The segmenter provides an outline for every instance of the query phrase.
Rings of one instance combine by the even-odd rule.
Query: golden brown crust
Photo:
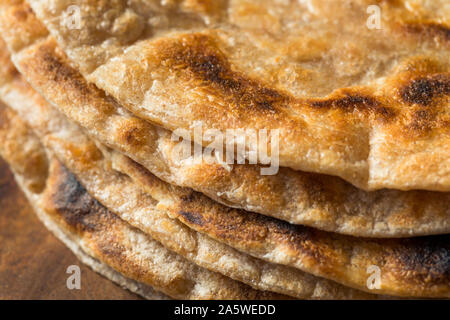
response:
[[[66,169],[58,164],[50,177],[43,204],[50,214],[73,233],[77,233],[87,242],[91,242],[90,252],[104,261],[110,266],[131,278],[153,285],[175,298],[206,299],[268,299],[283,298],[283,296],[266,292],[259,292],[249,287],[227,278],[201,269],[164,249],[154,241],[153,247],[147,237],[140,239],[143,235],[132,229],[90,196],[72,174]],[[147,263],[150,258],[149,253],[151,249],[155,250],[155,255],[165,254],[166,255]],[[140,246],[144,248],[145,264],[139,257],[138,251]],[[202,293],[196,286],[203,286],[207,293]],[[163,270],[167,271],[165,279],[159,279],[163,274]],[[134,241],[127,240],[134,236]]]
[[[194,121],[201,121],[205,129],[253,128],[281,129],[280,164],[293,169],[336,175],[363,189],[393,188],[402,190],[421,189],[450,192],[448,103],[449,69],[448,58],[450,47],[448,40],[449,20],[443,1],[420,1],[412,5],[404,1],[396,3],[380,1],[382,30],[372,30],[367,27],[369,0],[352,1],[348,5],[331,2],[287,2],[283,4],[268,0],[231,1],[208,12],[182,2],[166,6],[156,1],[115,1],[107,4],[102,1],[81,0],[83,29],[71,30],[57,23],[64,14],[65,7],[60,0],[31,0],[31,6],[85,76],[114,97],[125,107],[137,115],[172,130],[180,128],[189,129]],[[437,68],[420,70],[413,65],[428,61]],[[104,12],[115,9],[133,18],[116,15],[105,17]],[[416,109],[425,102],[432,110],[426,115]],[[133,32],[115,33],[118,25]],[[151,24],[151,16],[167,23]],[[332,17],[335,24],[328,23],[327,16]],[[427,125],[415,118],[426,119]]]
[[[166,210],[171,210],[173,215],[192,228],[240,250],[271,261],[296,266],[301,269],[306,269],[310,272],[334,279],[354,287],[354,282],[364,281],[366,268],[371,265],[381,267],[383,283],[391,289],[381,289],[381,293],[411,295],[428,287],[433,291],[439,287],[443,295],[449,295],[450,259],[450,248],[449,235],[413,239],[381,240],[373,240],[336,235],[302,226],[295,226],[282,221],[230,208],[219,210],[211,202],[206,202],[201,194],[193,192],[187,193],[178,192],[178,196],[171,205],[164,202]],[[118,167],[125,173],[130,175],[150,193],[154,195],[158,179],[131,160],[119,156]],[[442,285],[431,284],[434,280]]]
[[[57,298],[72,299],[78,298],[91,299],[105,298],[116,299],[137,299],[135,295],[121,290],[117,285],[150,300],[167,300],[171,298],[156,291],[149,286],[126,278],[103,263],[85,253],[77,243],[73,241],[41,210],[36,206],[30,208],[29,203],[36,204],[35,191],[27,187],[30,183],[26,177],[15,171],[14,177],[7,164],[0,156],[0,204],[2,215],[0,219],[2,243],[3,248],[13,248],[14,253],[10,250],[3,250],[0,272],[3,276],[2,284],[3,288],[2,299],[53,299]],[[51,267],[63,264],[69,265],[73,263],[74,256],[67,251],[55,238],[55,237],[68,247],[79,260],[104,277],[114,282],[114,284],[88,271],[85,267],[81,267],[83,285],[88,287],[89,291],[83,294],[72,292],[66,293],[66,286],[58,286],[54,279],[49,281],[56,269]],[[9,162],[16,168],[27,166],[26,161]],[[39,225],[38,219],[30,214],[32,208],[45,227]],[[60,282],[67,278],[62,274],[65,270],[61,269]],[[36,276],[40,277],[39,283],[36,287]],[[39,259],[33,259],[37,256],[45,258]],[[34,137],[38,146],[40,142]],[[46,228],[51,232],[53,236],[48,232]]]
[[[69,236],[71,241],[78,243],[85,252],[127,277],[155,287],[174,298],[183,299],[278,299],[288,297],[273,293],[257,291],[241,283],[198,267],[166,249],[160,244],[138,230],[131,227],[121,220],[88,194],[84,188],[70,172],[57,160],[51,158],[48,176],[43,178],[39,175],[31,178],[41,179],[46,186],[44,191],[39,194],[26,190],[34,206]],[[3,143],[0,146],[1,152],[14,168],[27,168],[26,158],[11,157]],[[16,115],[7,119],[18,123],[10,126],[11,132],[25,125]],[[36,148],[42,147],[36,137],[32,137],[33,142],[37,143]],[[16,145],[15,152],[22,152],[20,145]],[[26,180],[25,176],[17,174],[22,179]]]
[[[167,215],[166,211],[157,209],[161,204],[142,191],[128,179],[112,169],[108,159],[104,157],[95,144],[85,136],[81,130],[70,122],[61,114],[52,108],[19,77],[9,87],[1,89],[3,99],[7,99],[10,104],[37,132],[47,148],[53,150],[87,188],[91,194],[124,220],[148,234],[168,248],[202,267],[221,273],[259,289],[278,292],[301,298],[324,299],[372,299],[376,296],[354,290],[325,279],[315,277],[296,269],[269,263],[256,259],[190,229]],[[170,194],[170,186],[160,181],[156,192]],[[76,227],[79,216],[71,214],[70,217]],[[84,209],[88,210],[92,205],[86,205]],[[64,206],[68,206],[68,201],[63,201]],[[79,228],[89,228],[87,224]],[[80,214],[84,210],[79,209]]]
[[[412,294],[423,295],[425,291],[427,295],[448,295],[448,241],[445,237],[437,238],[436,242],[421,239],[412,241],[406,240],[377,240],[359,242],[354,238],[328,234],[318,231],[307,232],[308,228],[294,227],[275,220],[276,224],[267,223],[266,218],[246,213],[243,224],[237,219],[237,224],[232,226],[225,230],[221,227],[215,231],[214,225],[201,224],[210,228],[209,233],[229,241],[232,236],[232,230],[248,230],[250,234],[246,237],[235,236],[239,240],[236,246],[243,246],[254,254],[262,254],[261,251],[265,250],[264,258],[268,259],[281,260],[285,259],[283,263],[300,263],[302,268],[307,268],[311,272],[324,273],[324,275],[338,278],[345,283],[351,283],[355,286],[364,286],[365,267],[371,262],[381,262],[384,271],[388,276],[388,281],[383,283],[390,288],[382,290],[393,290],[397,294]],[[265,220],[263,224],[274,229],[267,230],[254,224],[253,218]],[[342,270],[343,263],[349,260],[354,264],[348,264],[358,270],[348,269]],[[198,212],[191,213],[183,216],[195,217],[190,221],[202,221],[197,214]],[[300,255],[298,251],[302,251],[306,261],[291,261]],[[393,257],[386,263],[384,259],[384,250],[393,251],[386,257]],[[410,262],[418,260],[424,263],[426,267],[417,266]],[[433,264],[433,256],[440,257],[437,264]],[[225,224],[227,219],[219,220],[218,225]],[[290,238],[295,239],[294,245],[290,246]],[[426,279],[429,271],[435,276]],[[424,244],[420,250],[416,248],[420,243]],[[87,161],[81,165],[89,165],[91,161]],[[332,243],[337,243],[341,247],[335,247]],[[212,218],[220,218],[220,215],[216,215]],[[261,242],[267,238],[268,242]],[[227,209],[231,212],[240,212]],[[83,155],[83,159],[89,158]],[[270,234],[271,230],[276,234]],[[306,242],[296,241],[300,239]],[[280,251],[280,247],[286,249]],[[268,236],[264,236],[267,231]],[[406,251],[406,255],[401,254]]]
[[[398,240],[370,240],[339,235],[293,225],[260,215],[221,206],[197,193],[165,184],[145,170],[127,170],[149,193],[160,208],[194,229],[230,246],[264,260],[287,265],[313,274],[332,279],[343,284],[366,291],[367,268],[373,264],[381,269],[381,289],[371,291],[379,293],[404,296],[421,296],[436,297],[449,295],[449,245],[448,236]],[[101,154],[91,142],[83,142],[86,138],[66,122],[37,96],[32,102],[40,107],[22,109],[21,116],[28,120],[32,126],[47,135],[44,141],[84,179],[96,196],[104,201],[117,194],[116,201],[135,197],[124,196],[127,192],[126,188],[112,189],[113,181],[107,178],[111,173],[102,176],[95,166],[102,158]],[[59,127],[54,133],[48,132],[47,123],[50,118],[59,122]],[[124,207],[123,202],[110,205],[117,211]],[[136,220],[142,219],[139,210],[132,210]],[[23,92],[20,101],[27,101],[29,93]],[[97,187],[91,187],[97,182]]]
[[[15,62],[33,86],[55,106],[73,120],[85,128],[89,134],[105,144],[131,157],[162,179],[170,183],[192,188],[214,199],[227,205],[261,213],[297,224],[303,224],[330,231],[369,237],[398,237],[445,233],[450,231],[450,194],[446,193],[415,191],[405,192],[390,190],[382,190],[374,192],[364,192],[335,177],[307,173],[284,168],[275,176],[261,176],[259,166],[237,165],[229,172],[216,159],[211,163],[188,161],[178,162],[173,142],[168,131],[154,127],[147,122],[130,115],[93,85],[88,83],[69,63],[53,39],[49,38],[31,45],[25,50],[13,55]],[[351,108],[351,102],[359,101],[363,109],[380,108],[376,102],[365,96],[354,97],[346,96],[335,100],[316,101],[317,104],[331,104],[325,108]],[[409,126],[427,127],[428,111],[418,106],[417,115]],[[440,91],[445,90],[444,85],[440,79],[435,77],[436,82],[433,90]],[[416,67],[421,70],[432,69],[429,63],[421,66],[417,62]],[[4,34],[13,34],[15,29],[3,29]],[[389,119],[389,111],[380,109],[380,117],[385,113]],[[409,96],[416,89],[403,89]],[[411,134],[417,135],[419,131],[415,129]],[[446,147],[446,141],[441,141],[442,147]],[[8,65],[8,56],[3,64]],[[406,80],[404,88],[409,88]]]

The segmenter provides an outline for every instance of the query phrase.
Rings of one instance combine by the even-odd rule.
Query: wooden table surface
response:
[[[0,157],[0,299],[90,299],[139,299],[139,297],[109,281],[82,264],[64,245],[47,230],[37,218],[25,197],[17,186],[12,175],[4,161]],[[66,286],[67,278],[71,275],[66,273],[67,267],[71,265],[78,265],[81,270],[81,290],[69,290]]]

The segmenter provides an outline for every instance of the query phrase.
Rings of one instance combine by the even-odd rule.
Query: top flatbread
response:
[[[89,85],[86,81],[72,66],[40,21],[38,21],[27,5],[18,2],[9,6],[2,6],[0,24],[3,34],[13,52],[13,60],[27,80],[55,107],[84,128],[89,135],[116,150],[129,156],[165,181],[179,186],[190,187],[226,205],[260,213],[298,224],[303,224],[330,231],[369,237],[397,237],[445,233],[450,232],[450,193],[411,191],[382,190],[374,192],[364,192],[336,177],[302,172],[282,167],[276,176],[261,176],[258,166],[238,165],[228,170],[214,158],[212,162],[196,162],[196,158],[180,161],[176,160],[175,143],[170,138],[170,133],[130,114],[93,85]],[[1,62],[5,69],[4,81],[14,73],[6,50],[2,49]],[[221,211],[221,205],[215,204]]]
[[[190,129],[194,121],[200,121],[205,129],[280,129],[280,165],[300,170],[337,175],[363,189],[393,188],[450,191],[449,38],[449,1],[375,1],[381,10],[381,29],[369,28],[371,21],[369,5],[375,4],[373,0],[343,1],[263,1],[257,0],[203,1],[77,0],[78,11],[67,0],[30,0],[32,7],[85,76],[114,97],[125,107],[141,117],[157,123],[172,131],[179,128]]]

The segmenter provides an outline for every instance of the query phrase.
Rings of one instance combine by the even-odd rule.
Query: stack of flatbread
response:
[[[339,299],[450,298],[450,7],[447,1],[406,0],[390,1],[358,0],[332,1],[252,0],[0,0],[0,155],[8,162],[18,182],[43,223],[93,269],[125,287],[149,299]],[[277,132],[277,167],[275,174],[262,174],[269,164],[257,156],[264,146],[235,139],[230,145],[242,161],[228,164],[206,136],[194,134],[198,126],[216,132],[245,129]],[[180,142],[172,137],[181,130],[189,133],[186,144],[200,150],[180,157]]]

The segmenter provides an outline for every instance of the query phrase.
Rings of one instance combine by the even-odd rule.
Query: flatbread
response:
[[[15,178],[20,188],[29,200],[29,202],[36,204],[40,193],[44,192],[48,170],[48,161],[47,156],[42,146],[33,132],[20,121],[15,121],[17,116],[2,104],[0,107],[0,154],[8,158],[9,166],[13,169]],[[149,286],[126,278],[122,275],[102,262],[86,254],[77,243],[71,240],[55,222],[44,211],[35,206],[34,208],[37,215],[44,225],[77,256],[79,260],[90,267],[95,271],[123,287],[147,299],[155,300],[168,299],[168,297],[156,291]],[[19,201],[23,203],[22,196],[16,188],[10,183],[6,188],[2,188],[2,196],[7,198],[11,201]],[[7,164],[2,162],[0,171],[5,172]],[[21,149],[20,152],[16,152],[19,145]],[[2,214],[10,212],[3,209]],[[22,199],[17,199],[19,195]]]
[[[48,230],[52,232],[55,236],[69,248],[81,262],[87,265],[96,272],[124,288],[145,298],[151,300],[166,300],[170,299],[169,297],[156,291],[151,287],[142,283],[126,278],[122,275],[102,262],[90,256],[82,250],[78,243],[72,241],[56,223],[52,220],[50,216],[36,206],[34,208],[35,213]],[[36,201],[35,191],[33,191],[26,186],[31,184],[25,177],[17,173],[14,176],[20,190],[23,192],[30,203]],[[23,197],[18,191],[11,188],[2,190],[10,197],[18,196]],[[20,167],[19,163],[16,161],[19,159],[14,159],[16,163],[10,162],[11,166]],[[22,165],[28,166],[27,162]]]
[[[170,217],[175,218],[195,230],[252,256],[269,262],[290,266],[314,275],[330,279],[351,287],[375,293],[400,296],[429,297],[448,297],[450,293],[450,248],[449,235],[411,239],[375,240],[349,237],[293,225],[257,214],[230,208],[215,210],[217,207],[197,198],[198,194],[192,191],[184,197],[170,190],[176,187],[165,184],[145,170],[141,170],[142,179],[130,169],[125,171],[145,188],[156,204],[168,213]],[[113,188],[114,184],[95,167],[105,156],[93,143],[83,142],[84,136],[60,114],[49,106],[40,96],[34,93],[23,81],[19,84],[13,82],[0,89],[0,96],[15,109],[40,135],[45,144],[58,155],[85,184],[98,199],[105,202],[113,196],[116,203],[111,205],[114,211],[119,213],[130,208],[130,202],[122,202],[136,197],[126,195],[127,189]],[[381,280],[379,289],[369,289],[367,285],[368,271],[374,266],[379,268]],[[129,216],[128,221],[144,221],[139,211],[133,207],[130,213],[120,215],[124,217]],[[170,233],[169,240],[174,237],[175,232]],[[20,82],[20,77],[16,77],[16,82]]]
[[[275,176],[262,176],[258,166],[238,165],[229,170],[214,158],[209,162],[197,162],[195,157],[179,162],[176,156],[176,145],[168,131],[154,126],[130,114],[94,86],[90,84],[74,69],[43,26],[25,4],[10,8],[3,6],[3,15],[0,21],[3,35],[14,52],[13,57],[15,63],[30,83],[57,108],[85,129],[90,135],[108,146],[129,156],[166,182],[196,190],[223,204],[264,214],[296,224],[302,224],[329,231],[368,237],[400,237],[446,233],[450,232],[450,194],[437,192],[381,190],[376,192],[364,192],[336,177],[302,172],[284,168]],[[8,68],[10,59],[7,55],[1,58],[6,74],[11,73]]]
[[[204,130],[251,129],[280,130],[279,159],[281,166],[306,171],[339,176],[360,188],[368,190],[387,188],[406,190],[416,189],[450,191],[450,64],[448,58],[450,51],[450,8],[447,0],[375,1],[375,11],[380,10],[380,30],[371,27],[374,9],[372,0],[320,1],[295,1],[257,0],[207,1],[79,0],[76,5],[78,9],[75,17],[69,13],[72,2],[67,0],[29,0],[31,6],[84,76],[112,96],[134,114],[172,130],[181,129],[192,130],[192,123],[201,122]],[[247,150],[257,150],[257,145],[250,145]],[[79,17],[79,25],[71,22]]]
[[[180,256],[169,251],[160,244],[142,232],[130,226],[108,210],[88,194],[72,173],[54,158],[50,156],[48,175],[45,183],[47,187],[40,193],[34,193],[29,189],[25,188],[25,192],[41,218],[49,222],[52,228],[65,235],[65,240],[72,244],[68,247],[78,247],[90,256],[109,266],[103,273],[108,273],[111,267],[126,277],[147,285],[152,286],[170,296],[179,299],[273,299],[288,298],[281,295],[268,292],[257,291],[239,282],[199,267],[189,262]],[[26,153],[18,143],[14,151],[4,147],[3,142],[0,146],[2,156],[13,164],[13,168],[22,167],[24,172],[27,168],[25,156],[20,158],[24,163],[17,162],[17,153]],[[0,105],[1,119],[7,123],[10,130],[17,128],[22,131],[24,126],[20,119]],[[152,292],[144,285],[139,285],[134,290],[139,293]],[[17,175],[21,186],[28,185],[23,180],[25,175]],[[34,142],[42,147],[36,137],[28,139],[28,143]],[[136,283],[130,282],[131,286]]]
[[[34,128],[49,149],[52,149],[79,179],[93,196],[128,223],[150,235],[168,248],[200,266],[226,275],[261,290],[268,290],[304,299],[373,299],[375,296],[342,286],[334,282],[313,276],[296,269],[265,262],[251,257],[232,248],[194,231],[168,215],[161,202],[152,198],[118,172],[113,170],[109,160],[103,156],[95,144],[85,136],[80,129],[51,107],[24,82],[20,80],[20,75],[17,75],[15,82],[1,89],[1,96]],[[160,180],[158,192],[176,197],[176,193],[169,190],[170,186]],[[27,139],[28,135],[22,135],[21,140]],[[19,119],[9,122],[20,123]]]
[[[449,235],[439,237],[417,238],[397,240],[373,240],[335,235],[318,230],[288,224],[272,218],[265,218],[252,213],[235,210],[218,210],[198,200],[201,196],[197,193],[179,194],[177,198],[168,200],[167,194],[158,192],[159,180],[153,175],[131,159],[115,153],[113,159],[116,168],[130,176],[150,194],[162,202],[164,208],[193,229],[206,234],[224,243],[262,259],[292,266],[367,291],[362,284],[364,277],[362,271],[366,267],[383,265],[381,272],[392,273],[388,277],[390,282],[382,293],[394,295],[415,295],[416,285],[422,286],[428,280],[415,279],[412,287],[408,283],[411,279],[402,278],[404,273],[417,272],[420,268],[411,266],[421,260],[420,264],[428,264],[430,257],[438,266],[448,279],[449,273],[450,251]],[[421,271],[428,275],[436,274],[434,268],[426,270],[429,266]],[[361,272],[361,279],[350,272],[354,267],[356,272]],[[448,295],[449,286],[444,284],[446,293]],[[343,264],[345,271],[337,270]],[[434,258],[428,256],[432,251]],[[357,285],[353,281],[362,281]],[[403,284],[394,285],[397,281]]]

